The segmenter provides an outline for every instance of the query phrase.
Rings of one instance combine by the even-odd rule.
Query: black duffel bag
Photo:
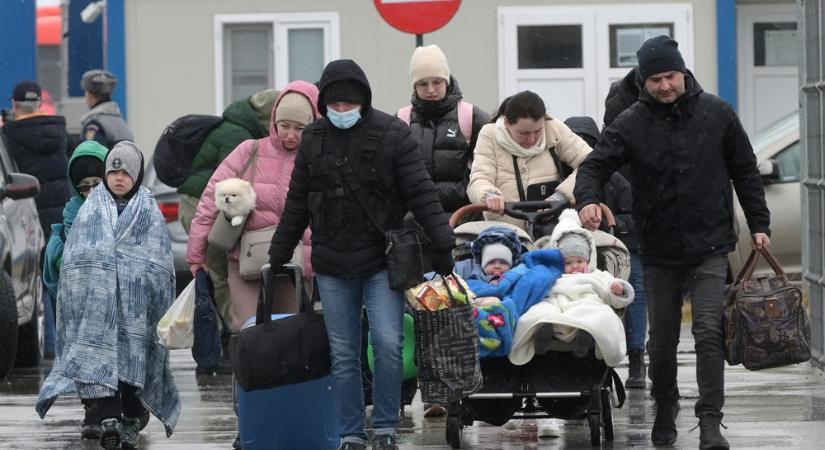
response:
[[[271,315],[273,289],[275,282],[276,271],[264,269],[262,275],[261,291],[255,325],[242,330],[230,339],[230,358],[235,378],[239,386],[246,391],[272,388],[278,386],[301,383],[322,377],[330,373],[330,350],[323,316],[315,312],[312,306],[312,302],[301,285],[301,271],[297,266],[287,265],[279,273],[289,273],[295,282],[296,290],[301,298],[299,313],[288,317],[272,320]],[[316,287],[314,296],[319,293]]]

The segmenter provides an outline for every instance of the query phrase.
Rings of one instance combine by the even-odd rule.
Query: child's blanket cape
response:
[[[156,334],[157,323],[175,298],[175,279],[170,240],[164,220],[151,193],[142,186],[119,216],[114,200],[104,186],[94,189],[80,209],[65,244],[58,291],[59,305],[57,312],[57,356],[53,368],[40,390],[36,410],[42,419],[58,396],[75,392],[83,399],[112,397],[121,381],[138,387],[137,394],[144,406],[162,422],[168,436],[172,433],[181,409],[180,397],[169,366],[168,351],[160,344]]]
[[[603,359],[608,366],[614,367],[620,363],[626,352],[625,331],[621,320],[614,310],[624,307],[631,303],[635,295],[630,284],[620,279],[626,292],[622,297],[611,294],[609,285],[615,278],[607,272],[597,271],[589,273],[566,275],[558,279],[547,298],[533,306],[518,320],[513,339],[513,346],[508,358],[514,365],[523,365],[530,361],[536,352],[533,337],[538,327],[546,323],[553,324],[555,338],[567,342],[572,341],[576,332],[580,329],[592,334],[596,344],[596,356]]]
[[[491,285],[485,281],[471,278],[467,280],[468,285],[477,297],[496,297],[502,300],[500,305],[492,305],[475,308],[475,320],[478,328],[480,341],[480,357],[507,356],[510,352],[515,325],[521,316],[531,307],[543,299],[563,272],[564,262],[558,249],[546,249],[527,252],[522,257],[522,263],[506,272],[496,285]]]

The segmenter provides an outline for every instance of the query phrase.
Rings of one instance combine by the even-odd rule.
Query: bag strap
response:
[[[252,174],[250,178],[250,184],[254,185],[254,181],[256,173],[257,165],[257,159],[259,146],[257,140],[253,140],[253,149],[249,157],[243,166],[242,166],[241,170],[237,172],[237,178],[243,178],[250,167],[252,167]]]
[[[470,103],[462,100],[458,102],[457,108],[459,127],[463,136],[464,136],[466,143],[469,147],[472,137],[472,127],[473,105]]]
[[[335,167],[339,169],[343,177],[356,199],[378,231],[385,232],[385,224],[381,222],[375,212],[368,206],[370,201],[366,198],[367,192],[358,179],[354,172],[347,156],[340,157],[335,163]],[[366,130],[362,139],[368,139],[375,140],[379,142],[388,123],[380,127],[371,127]]]
[[[734,284],[738,284],[742,281],[750,280],[756,267],[760,255],[763,256],[777,276],[785,277],[786,275],[779,262],[769,249],[764,246],[762,250],[758,250],[752,249],[749,257],[737,277]]]
[[[264,324],[271,322],[271,314],[273,300],[275,289],[275,277],[279,274],[290,274],[289,278],[295,288],[299,288],[295,281],[294,273],[287,270],[274,270],[270,266],[264,279],[262,279],[261,288],[259,292],[258,306],[256,314],[256,325]],[[316,313],[311,303],[320,297],[316,279],[313,279],[314,287],[312,298],[307,294],[306,289],[301,288],[301,302],[299,306],[298,313]]]
[[[447,291],[451,306],[457,306],[458,304],[450,287],[449,280],[447,279],[454,279],[458,288],[460,293],[464,294],[465,298],[467,297],[467,291],[459,280],[453,274],[446,276],[440,275],[442,283]]]
[[[472,126],[473,106],[471,103],[461,100],[457,105],[457,114],[459,127],[467,145],[470,145],[472,137]],[[411,122],[412,105],[407,105],[398,110],[396,116],[409,126]]]
[[[554,149],[554,147],[550,147],[548,150],[553,160],[559,176],[559,181],[560,183],[566,179],[571,173],[568,166],[561,161]]]
[[[620,409],[624,405],[626,398],[626,392],[623,384],[620,377],[614,369],[610,367],[609,372],[609,376],[612,380],[612,384],[614,385],[616,394],[617,394],[618,404],[615,408]]]
[[[408,127],[411,123],[411,117],[412,105],[407,105],[403,107],[397,112],[397,117],[407,124]]]
[[[513,163],[514,171],[519,197],[522,202],[526,200],[526,197],[522,180],[520,173],[520,170],[518,166],[517,157],[514,155],[512,155],[512,159]]]

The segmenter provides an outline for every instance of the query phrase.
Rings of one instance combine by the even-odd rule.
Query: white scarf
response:
[[[540,140],[532,147],[525,149],[514,140],[505,126],[506,117],[502,115],[497,120],[495,124],[495,139],[497,144],[516,157],[529,158],[546,151],[545,144],[546,134],[542,132]]]

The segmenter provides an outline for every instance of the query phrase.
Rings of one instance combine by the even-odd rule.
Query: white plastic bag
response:
[[[162,344],[169,349],[186,349],[192,347],[194,339],[194,318],[196,291],[195,286],[195,280],[193,279],[180,294],[164,315],[159,321],[157,327],[157,333]]]

